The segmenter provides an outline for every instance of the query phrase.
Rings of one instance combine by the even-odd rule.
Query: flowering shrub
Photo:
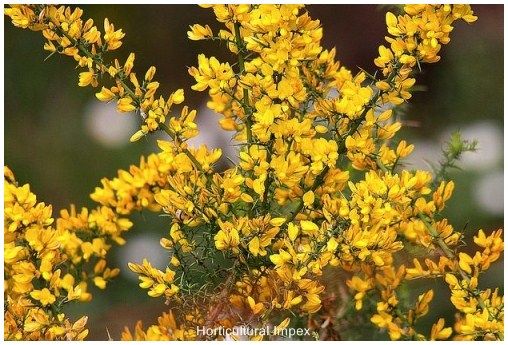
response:
[[[184,102],[184,91],[176,90],[167,97],[158,94],[155,66],[140,74],[134,71],[135,54],[131,52],[125,62],[108,60],[108,53],[122,47],[123,31],[105,19],[103,32],[77,8],[48,5],[15,5],[4,10],[15,26],[41,32],[45,39],[44,50],[72,57],[80,69],[78,86],[97,88],[96,98],[104,102],[116,102],[118,111],[139,115],[143,122],[131,141],[161,130],[170,138],[158,141],[160,152],[152,154],[111,179],[105,178],[90,196],[98,205],[92,210],[72,206],[54,218],[51,206],[37,200],[27,184],[18,183],[10,169],[5,167],[4,200],[5,339],[57,339],[80,340],[87,336],[86,316],[71,322],[62,311],[66,303],[91,301],[88,283],[104,289],[120,270],[107,267],[106,255],[111,246],[124,244],[123,233],[133,227],[128,215],[145,209],[168,215],[167,229],[162,229],[160,243],[168,252],[168,266],[160,270],[147,261],[128,264],[149,296],[163,300],[170,306],[155,325],[145,327],[139,322],[133,330],[125,328],[122,340],[188,340],[210,337],[198,334],[198,329],[273,326],[277,329],[306,324],[315,338],[337,339],[341,332],[335,309],[344,308],[343,319],[359,314],[393,339],[444,340],[503,339],[504,308],[499,291],[479,284],[480,275],[501,256],[504,247],[501,230],[488,234],[480,229],[474,239],[476,251],[468,255],[461,246],[464,236],[440,215],[455,186],[446,179],[445,169],[475,144],[453,136],[440,171],[408,171],[399,164],[413,151],[413,144],[394,138],[401,126],[396,114],[397,107],[410,99],[415,75],[425,64],[438,62],[440,49],[449,42],[455,21],[473,22],[477,19],[468,5],[407,5],[386,14],[388,34],[374,61],[379,70],[372,75],[362,71],[355,73],[336,61],[336,49],[326,50],[321,46],[322,30],[319,21],[311,18],[302,5],[209,5],[223,29],[215,33],[208,25],[193,24],[187,34],[191,40],[219,40],[236,58],[234,65],[201,54],[188,72],[195,80],[192,90],[209,93],[208,107],[218,114],[221,128],[233,132],[239,147],[237,164],[221,172],[213,168],[222,155],[221,149],[188,146],[187,141],[197,135],[196,111],[180,105]],[[419,320],[432,308],[433,290],[428,290],[413,301],[400,291],[407,280],[441,278],[449,287],[456,317],[455,325],[445,324],[444,317],[435,321],[429,335],[421,332]],[[334,298],[337,284],[349,290]]]

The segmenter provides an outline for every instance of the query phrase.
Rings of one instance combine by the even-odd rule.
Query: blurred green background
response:
[[[40,200],[53,204],[55,213],[73,203],[79,206],[94,207],[88,196],[103,176],[113,177],[117,170],[139,162],[140,155],[156,151],[155,140],[144,140],[131,144],[127,140],[135,130],[138,120],[133,116],[116,114],[113,107],[98,103],[91,88],[78,88],[75,62],[71,58],[55,55],[45,62],[46,53],[42,48],[43,42],[41,34],[15,28],[5,19],[4,28],[5,69],[4,140],[5,164],[12,168],[21,183],[29,182]],[[401,136],[417,146],[415,152],[407,162],[408,168],[429,168],[426,162],[437,163],[440,157],[440,149],[453,130],[460,129],[465,137],[479,139],[479,152],[465,156],[461,165],[463,169],[451,173],[456,182],[456,191],[445,212],[456,229],[464,229],[468,237],[480,227],[489,232],[503,226],[503,5],[481,5],[472,7],[480,19],[472,25],[458,23],[451,36],[452,42],[443,48],[442,59],[438,64],[426,65],[416,81],[425,90],[415,93],[408,107]],[[127,33],[118,55],[123,62],[131,50],[136,53],[136,70],[140,73],[155,64],[163,95],[178,88],[185,88],[186,104],[199,109],[206,101],[205,94],[191,91],[192,79],[187,73],[187,67],[197,63],[197,54],[202,53],[227,61],[231,58],[219,43],[189,41],[186,37],[188,25],[198,23],[218,27],[210,10],[188,5],[85,5],[85,17],[92,17],[101,29],[104,16]],[[135,319],[153,323],[165,306],[142,292],[126,267],[127,260],[141,261],[145,254],[161,267],[166,259],[158,244],[161,233],[167,232],[167,226],[159,216],[144,213],[134,216],[135,226],[127,236],[127,246],[113,250],[109,257],[113,264],[122,269],[121,276],[109,285],[106,291],[95,291],[92,303],[70,307],[70,314],[89,314],[90,339],[107,339],[106,327],[114,339],[118,339],[124,325],[133,326]],[[370,72],[376,70],[372,61],[386,33],[384,18],[387,7],[375,5],[312,5],[307,7],[312,17],[320,19],[324,28],[324,43],[325,48],[337,47],[339,60],[355,72],[358,66]],[[445,315],[451,323],[454,317],[445,293],[437,293],[427,320],[435,320],[437,315]],[[503,269],[501,261],[485,276],[485,285],[502,287]],[[213,131],[203,134],[203,141],[217,145],[229,142]],[[216,122],[216,116],[203,109],[200,120],[204,124]],[[424,286],[420,284],[414,289],[421,290],[430,286],[444,292],[445,288],[435,280]]]

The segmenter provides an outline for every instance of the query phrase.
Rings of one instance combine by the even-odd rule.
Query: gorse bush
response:
[[[199,334],[199,329],[247,327],[283,329],[305,325],[310,331],[306,338],[337,339],[347,333],[341,320],[368,320],[392,339],[444,340],[503,339],[504,305],[498,290],[479,285],[480,276],[500,257],[504,247],[501,229],[489,234],[479,229],[471,247],[463,248],[463,236],[441,214],[454,189],[454,182],[445,180],[447,171],[464,151],[474,149],[474,143],[465,142],[457,134],[451,140],[441,167],[434,172],[405,170],[401,164],[415,146],[394,137],[401,127],[398,106],[410,100],[415,75],[425,64],[438,62],[441,48],[449,42],[455,21],[477,21],[469,5],[406,5],[386,14],[388,34],[374,62],[378,69],[375,73],[351,71],[336,60],[336,51],[321,47],[322,27],[299,5],[208,5],[223,28],[216,33],[207,25],[193,24],[187,34],[191,40],[221,41],[237,61],[231,64],[201,54],[188,72],[195,80],[192,90],[208,93],[208,107],[218,114],[221,128],[233,132],[238,148],[237,162],[220,173],[213,168],[222,156],[221,149],[188,146],[187,141],[199,134],[195,111],[183,106],[184,92],[180,88],[166,97],[159,95],[154,66],[144,73],[134,71],[135,53],[130,53],[125,62],[108,59],[108,53],[122,47],[123,31],[105,19],[103,32],[89,19],[84,19],[82,9],[49,5],[15,5],[4,10],[15,26],[41,32],[45,39],[44,50],[73,58],[79,66],[79,86],[97,88],[96,98],[104,102],[116,102],[118,110],[141,118],[141,125],[131,142],[158,131],[166,132],[169,139],[157,141],[160,149],[111,179],[105,177],[91,195],[98,207],[90,210],[73,206],[54,217],[51,206],[37,200],[27,184],[18,184],[11,170],[5,167],[4,338],[21,340],[54,339],[83,340],[87,335],[86,316],[72,322],[62,311],[67,303],[90,301],[89,283],[103,289],[120,271],[107,265],[106,256],[111,246],[124,244],[123,234],[133,226],[128,216],[143,209],[167,215],[167,227],[161,230],[160,245],[168,250],[168,266],[160,270],[146,260],[128,265],[139,277],[140,287],[169,307],[155,325],[145,327],[139,322],[133,330],[126,328],[121,339],[150,340],[220,338],[224,335]],[[433,289],[415,297],[407,293],[407,280],[440,279],[450,288],[450,306],[455,308],[455,324],[446,324],[444,317],[435,321],[430,332],[422,330],[420,319],[432,308]],[[251,334],[250,339],[273,339],[273,335]]]

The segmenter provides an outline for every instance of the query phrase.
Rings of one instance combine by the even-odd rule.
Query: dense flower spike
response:
[[[336,49],[326,50],[320,45],[323,34],[319,21],[311,18],[302,5],[203,5],[212,9],[222,29],[215,33],[208,25],[192,24],[187,36],[192,40],[218,40],[224,42],[237,61],[230,63],[200,54],[196,66],[187,70],[195,81],[192,90],[209,93],[208,107],[218,114],[220,127],[234,133],[238,148],[238,164],[218,173],[213,169],[223,153],[217,149],[187,147],[187,140],[197,135],[196,112],[183,105],[179,116],[173,115],[172,106],[184,102],[183,90],[178,90],[166,98],[155,96],[160,83],[154,81],[155,66],[140,79],[133,71],[135,56],[132,52],[124,63],[104,61],[106,52],[120,48],[124,34],[105,19],[103,34],[90,20],[82,21],[82,10],[67,7],[15,5],[4,10],[16,26],[42,32],[47,41],[44,49],[73,57],[82,69],[78,85],[100,87],[97,98],[102,101],[116,101],[120,112],[137,112],[144,120],[133,141],[160,128],[171,137],[158,142],[160,150],[111,179],[104,178],[90,197],[100,205],[92,211],[63,210],[54,229],[49,206],[36,203],[27,186],[17,187],[10,171],[6,170],[6,245],[4,249],[8,305],[5,326],[16,339],[56,339],[69,332],[70,321],[49,311],[72,299],[88,300],[87,280],[101,288],[119,272],[106,267],[105,256],[112,243],[123,244],[122,233],[133,225],[125,216],[145,209],[170,216],[159,244],[168,251],[168,265],[160,270],[146,260],[128,265],[139,277],[141,286],[151,297],[164,299],[171,309],[145,330],[139,322],[132,333],[127,327],[121,338],[127,340],[188,340],[209,337],[197,334],[198,328],[278,325],[282,328],[305,321],[321,336],[340,333],[340,329],[331,330],[335,283],[344,291],[341,309],[350,302],[391,339],[504,339],[504,311],[499,289],[478,288],[479,275],[501,256],[504,246],[500,229],[488,235],[481,229],[473,241],[482,249],[472,254],[461,250],[462,234],[439,215],[454,191],[454,181],[444,181],[425,171],[407,171],[398,164],[414,150],[413,144],[394,138],[402,124],[394,117],[396,107],[410,99],[416,72],[426,63],[438,62],[441,48],[449,42],[454,23],[460,19],[470,24],[477,19],[468,5],[408,5],[386,16],[388,46],[381,45],[374,63],[380,70],[373,74],[351,71],[336,60]],[[450,288],[450,301],[457,312],[453,327],[440,317],[427,335],[420,333],[418,321],[432,309],[433,290],[426,291],[407,302],[402,289],[411,280],[441,277]],[[74,277],[72,267],[94,260],[94,271]],[[341,280],[330,284],[325,275],[338,274]],[[110,75],[114,85],[105,86],[102,77]],[[82,338],[86,333],[77,333],[72,325],[72,338]],[[30,260],[30,252],[39,255],[41,261]]]

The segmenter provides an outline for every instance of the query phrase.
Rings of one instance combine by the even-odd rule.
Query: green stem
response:
[[[385,165],[384,165],[379,157],[376,157],[376,163],[377,165],[385,174],[388,173],[388,170]]]
[[[431,236],[436,242],[441,249],[448,258],[452,260],[455,260],[455,255],[451,249],[450,249],[439,235],[438,231],[434,228],[425,215],[421,213],[419,213],[419,217],[425,225]],[[464,279],[468,280],[469,282],[469,279],[461,269],[460,272]]]
[[[244,109],[246,130],[247,132],[247,142],[250,147],[252,140],[252,123],[251,119],[252,111],[249,104],[249,92],[247,88],[243,88],[243,101],[241,104],[243,109]],[[238,52],[238,58],[239,74],[245,74],[245,68],[244,61],[245,57],[243,52],[245,45],[240,33],[240,24],[235,21],[234,26],[235,39]]]

